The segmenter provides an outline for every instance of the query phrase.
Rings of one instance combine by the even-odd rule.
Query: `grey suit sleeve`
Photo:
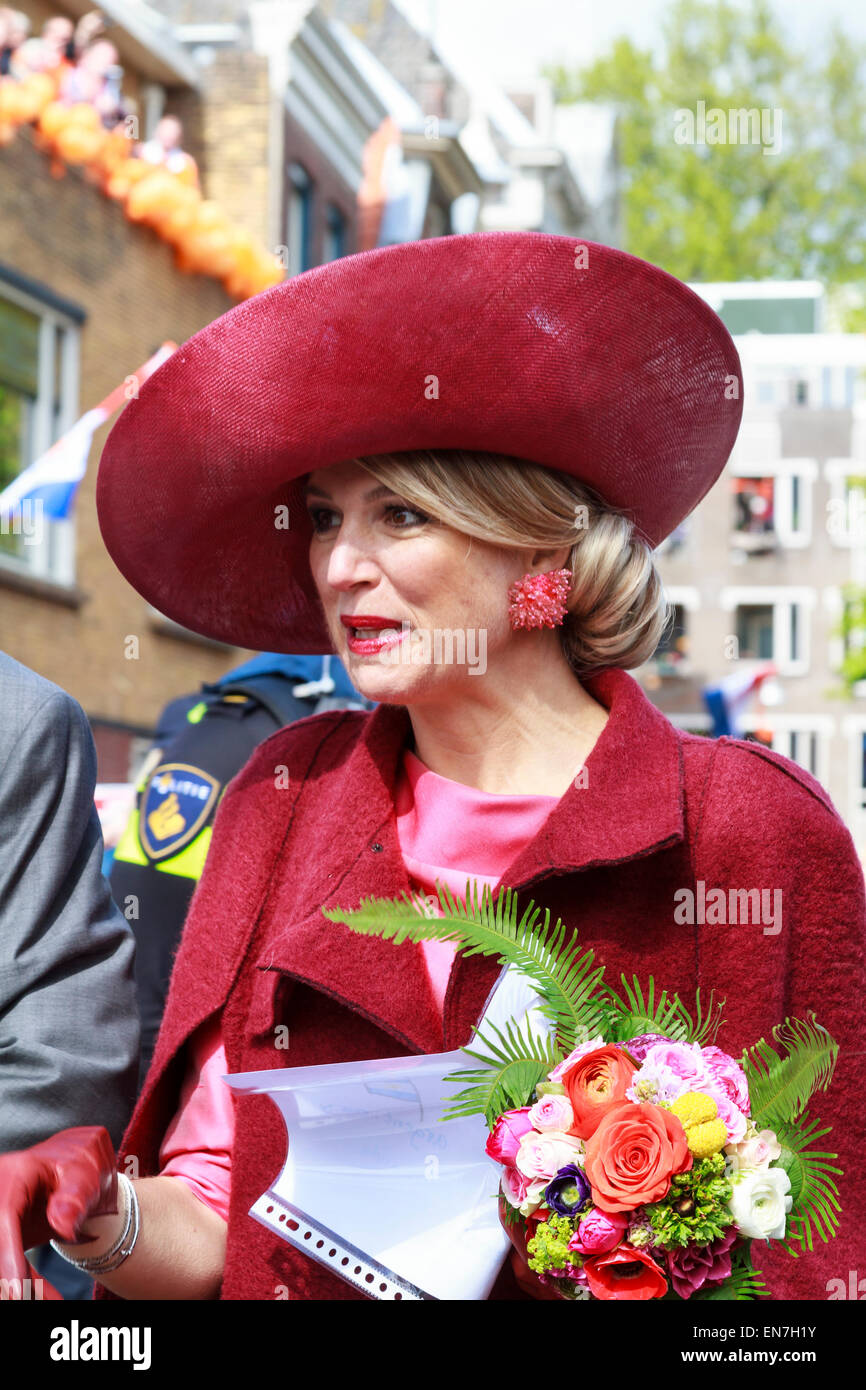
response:
[[[135,1101],[140,1025],[133,981],[134,938],[128,924],[115,906],[102,871],[103,839],[93,799],[97,761],[91,731],[80,704],[58,688],[18,717],[15,739],[4,738],[5,763],[0,768],[0,1152],[27,1147],[68,1126],[104,1124],[117,1147]],[[15,720],[15,708],[0,715]]]

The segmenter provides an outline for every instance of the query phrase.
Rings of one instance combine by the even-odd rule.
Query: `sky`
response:
[[[481,64],[500,83],[532,76],[547,62],[582,65],[605,51],[613,39],[624,33],[642,47],[654,47],[658,40],[660,17],[668,7],[668,0],[561,0],[393,0],[418,29],[434,35],[445,62],[452,45]],[[861,0],[776,0],[773,5],[790,40],[808,48],[820,40],[833,18],[852,38],[866,42],[866,4]]]

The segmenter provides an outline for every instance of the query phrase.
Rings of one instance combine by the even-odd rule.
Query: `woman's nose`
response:
[[[352,535],[347,531],[341,530],[330,550],[326,575],[327,583],[335,589],[348,589],[361,582],[377,578],[378,572],[373,555],[360,536]]]

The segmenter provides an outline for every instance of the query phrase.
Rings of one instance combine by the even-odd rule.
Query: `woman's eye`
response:
[[[314,532],[318,534],[328,529],[327,519],[334,516],[334,512],[328,509],[312,508],[309,512],[313,526]]]
[[[399,527],[401,523],[397,520],[397,516],[401,515],[409,517],[413,519],[403,523],[404,526],[411,526],[426,523],[429,519],[426,514],[417,510],[401,504],[392,504],[385,508],[386,515],[394,519]]]
[[[384,509],[384,516],[395,524],[399,529],[403,529],[428,522],[430,518],[424,513],[403,504],[389,504]],[[317,508],[310,508],[309,513],[315,534],[323,534],[333,526],[333,520],[338,514],[331,509]]]

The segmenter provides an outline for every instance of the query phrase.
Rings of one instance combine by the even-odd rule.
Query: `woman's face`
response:
[[[507,590],[526,570],[527,555],[472,539],[414,509],[355,462],[347,462],[310,473],[306,487],[306,503],[314,530],[310,546],[310,564],[335,649],[357,690],[376,702],[407,704],[441,697],[449,687],[475,685],[513,641],[508,614]],[[377,630],[357,636],[354,630],[376,620]]]

